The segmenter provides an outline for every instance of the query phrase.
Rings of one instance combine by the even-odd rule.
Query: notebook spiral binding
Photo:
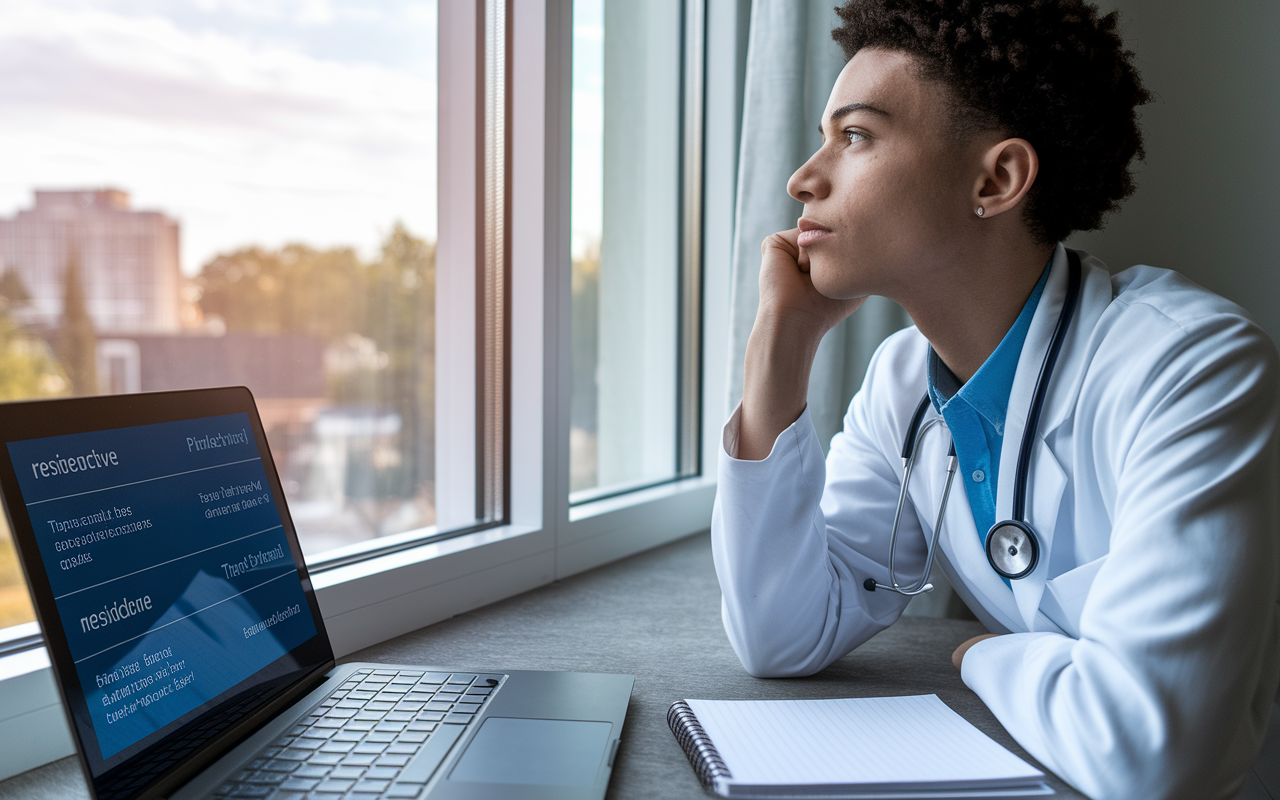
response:
[[[688,704],[683,701],[676,701],[668,710],[667,721],[678,743],[684,751],[701,783],[708,788],[713,788],[717,778],[732,778],[730,771]]]

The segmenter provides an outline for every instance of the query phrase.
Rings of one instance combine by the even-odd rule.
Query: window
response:
[[[43,1],[6,3],[0,11],[0,59],[10,77],[0,88],[4,118],[0,147],[22,154],[0,176],[0,400],[243,384],[254,392],[304,550],[310,559],[359,550],[388,536],[422,531],[437,523],[435,361],[437,7],[435,0],[261,4]],[[33,619],[7,528],[0,532],[0,628]]]
[[[0,219],[34,208],[33,188],[79,192],[60,214],[88,206],[128,212],[132,230],[112,240],[121,272],[104,307],[97,284],[80,280],[86,319],[110,310],[118,320],[168,301],[182,334],[203,345],[259,336],[255,360],[320,360],[324,381],[311,408],[284,395],[262,410],[280,420],[271,439],[304,537],[330,638],[339,655],[708,527],[722,407],[735,148],[702,149],[703,106],[721,141],[736,141],[747,0],[662,1],[648,10],[594,0],[402,0],[370,5],[348,0],[268,6],[202,0],[185,5],[145,0],[105,0],[82,12],[80,0],[21,0],[0,10],[0,63],[25,80],[0,84],[6,145],[39,155],[0,176]],[[92,357],[63,358],[55,322],[39,334],[19,306],[61,319],[68,252],[37,236],[29,247],[56,266],[29,283],[0,277],[0,294],[10,299],[0,331],[0,359],[19,354],[26,395],[68,393],[72,377],[90,372],[110,391],[147,390],[148,346],[167,333],[95,334]],[[653,192],[630,207],[645,214],[645,257],[618,256],[618,277],[653,287],[649,296],[629,298],[609,285],[611,234],[622,218],[610,199],[636,173],[609,160],[628,134],[611,135],[609,42],[644,59],[645,74],[615,78],[647,86],[657,139],[645,143]],[[640,357],[657,399],[638,445],[608,420],[625,420],[625,391],[579,378],[571,352],[596,359],[588,374]],[[597,96],[595,227],[574,222],[588,206],[579,160],[592,146],[575,131],[575,111],[591,110],[575,86]],[[601,247],[595,323],[582,326],[573,286],[593,230]],[[655,439],[641,467],[583,471],[581,457],[612,458]],[[144,92],[106,92],[112,75],[167,89],[161,101],[147,106]],[[176,250],[173,286],[145,277],[146,258]],[[27,596],[0,539],[0,597]],[[40,76],[92,72],[96,95]],[[598,82],[575,80],[574,63],[585,67],[595,46]],[[56,695],[41,701],[47,725],[62,725]],[[252,87],[244,119],[228,97]],[[579,403],[594,403],[601,424],[592,432]],[[0,679],[0,709],[10,708],[5,693],[22,682]],[[128,157],[104,159],[99,137]],[[339,497],[350,523],[330,524]],[[62,105],[33,94],[41,79]],[[0,752],[0,775],[39,764],[11,765]],[[199,189],[171,203],[161,189],[186,190]],[[653,340],[624,352],[636,330]],[[83,276],[90,269],[88,250],[75,252]],[[141,166],[153,171],[156,189],[139,179]],[[60,128],[41,117],[61,108]],[[616,434],[616,453],[601,449]]]
[[[701,5],[671,0],[637,3],[608,0],[578,0],[574,3],[571,238],[572,258],[572,389],[570,431],[570,502],[580,503],[691,475],[699,471],[698,435],[701,290],[699,247],[701,186]]]

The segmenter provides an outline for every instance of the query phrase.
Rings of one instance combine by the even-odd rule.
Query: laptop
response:
[[[633,676],[500,669],[493,666],[336,664],[253,398],[247,389],[238,387],[13,403],[0,406],[0,489],[88,785],[98,800],[145,798],[434,798],[602,798],[609,780],[633,683]]]

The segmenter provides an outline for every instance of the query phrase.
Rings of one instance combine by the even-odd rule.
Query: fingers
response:
[[[770,249],[775,249],[788,254],[795,258],[799,257],[800,250],[798,243],[799,227],[789,230],[781,231],[766,237],[761,246],[761,255],[767,255]]]

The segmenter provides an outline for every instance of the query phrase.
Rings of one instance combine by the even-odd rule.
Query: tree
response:
[[[44,341],[26,336],[14,322],[4,315],[0,315],[0,402],[65,395],[69,387],[68,381]]]
[[[70,390],[73,395],[91,395],[97,393],[96,338],[92,321],[88,312],[85,293],[81,279],[77,253],[72,249],[64,275],[64,302],[63,311],[56,337],[57,356],[70,383]]]
[[[0,274],[0,310],[7,310],[23,306],[30,302],[31,296],[20,276],[15,270],[9,269]]]
[[[276,250],[252,247],[217,256],[201,269],[201,308],[206,316],[219,315],[230,330],[264,333],[304,333],[324,338],[329,344],[329,396],[336,404],[380,414],[395,412],[401,424],[391,448],[383,441],[353,457],[362,465],[348,469],[347,495],[372,501],[371,519],[423,493],[434,476],[434,421],[435,245],[418,237],[397,220],[382,241],[378,257],[365,263],[351,248],[318,249],[295,243]]]
[[[317,249],[294,243],[275,251],[256,247],[246,248],[218,256],[204,266],[198,279],[202,292],[200,303],[203,314],[221,316],[229,330],[262,333],[305,333],[333,341],[357,329],[362,313],[364,266],[351,248]]]

